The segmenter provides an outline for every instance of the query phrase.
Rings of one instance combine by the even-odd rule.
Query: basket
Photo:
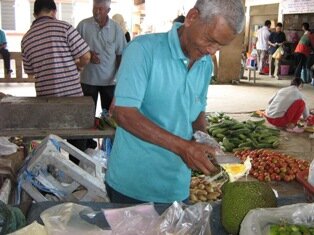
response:
[[[314,187],[308,182],[307,177],[308,179],[309,170],[305,170],[307,171],[303,171],[296,174],[296,178],[298,182],[302,184],[304,188],[304,192],[307,200],[309,202],[314,202]]]

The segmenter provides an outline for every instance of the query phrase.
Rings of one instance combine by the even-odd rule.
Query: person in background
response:
[[[177,22],[180,23],[184,23],[185,17],[184,15],[179,15],[178,17],[173,20],[173,23]]]
[[[279,76],[280,59],[273,58],[273,55],[278,48],[283,45],[283,44],[286,40],[286,36],[284,32],[282,32],[282,23],[277,23],[276,25],[275,32],[273,32],[270,34],[268,42],[269,46],[268,53],[269,51],[269,76],[271,77],[275,77],[276,79],[280,79]],[[273,67],[273,63],[274,65],[274,70]]]
[[[303,132],[303,129],[298,127],[297,124],[302,115],[305,120],[309,117],[309,110],[305,102],[305,100],[300,90],[303,86],[303,82],[300,78],[296,78],[292,81],[290,86],[281,89],[270,99],[269,104],[265,112],[265,116],[269,123],[275,126],[281,128],[285,128],[289,132]]]
[[[244,12],[242,0],[197,0],[194,7],[190,9],[183,24],[175,23],[169,32],[143,35],[137,37],[130,42],[123,54],[121,65],[117,74],[117,87],[115,93],[115,106],[113,110],[113,116],[118,123],[105,180],[108,194],[111,202],[122,203],[132,203],[149,202],[169,203],[175,201],[184,201],[188,198],[191,175],[191,169],[199,170],[208,175],[216,172],[216,168],[207,156],[215,156],[215,149],[211,146],[195,142],[192,138],[194,131],[206,131],[205,107],[206,108],[208,85],[211,79],[212,67],[211,55],[230,43],[242,30],[244,25]]]
[[[91,62],[85,67],[81,73],[81,83],[84,95],[93,97],[96,109],[98,94],[100,94],[101,104],[102,109],[109,110],[113,98],[115,86],[115,75],[120,63],[122,53],[127,44],[124,33],[119,25],[108,17],[111,1],[109,0],[93,0],[93,17],[88,18],[83,20],[78,24],[77,29],[90,47],[91,51]]]
[[[121,28],[123,31],[124,32],[127,43],[130,42],[131,38],[130,34],[127,29],[125,21],[122,15],[120,14],[116,14],[112,16],[112,20],[116,22]]]
[[[24,69],[27,74],[34,75],[35,79],[36,96],[41,97],[69,97],[84,96],[81,88],[79,71],[82,70],[85,65],[89,63],[91,57],[88,46],[76,29],[72,27],[69,23],[62,21],[56,19],[56,13],[57,9],[54,0],[36,0],[34,4],[34,15],[35,19],[27,32],[22,39],[21,44],[21,49]],[[84,152],[86,149],[86,140],[70,140],[69,142]],[[75,158],[70,159],[75,162]]]
[[[303,36],[302,36],[297,45],[294,52],[296,65],[297,65],[295,71],[295,77],[300,78],[301,78],[301,73],[303,69],[304,72],[304,76],[302,76],[304,83],[309,83],[312,81],[309,79],[307,79],[306,70],[306,63],[311,51],[314,47],[314,34],[312,34],[309,30],[309,24],[307,23],[303,23],[302,25],[302,29],[304,32]]]
[[[2,55],[4,62],[5,72],[8,76],[9,75],[14,71],[11,70],[10,59],[10,54],[7,48],[7,42],[5,33],[1,28],[0,31],[0,54]]]
[[[259,74],[263,74],[262,71],[266,58],[268,48],[268,44],[270,33],[269,28],[270,30],[271,22],[270,20],[266,20],[263,27],[260,28],[257,32],[257,38],[256,47],[258,54],[257,58],[257,62],[258,70]]]

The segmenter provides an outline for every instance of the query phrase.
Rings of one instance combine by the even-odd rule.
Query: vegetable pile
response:
[[[270,230],[268,234],[271,235],[314,235],[314,227],[310,227],[305,225],[294,225],[286,224],[282,225],[274,224],[270,226]]]
[[[267,127],[264,125],[265,121],[264,119],[257,121],[248,120],[243,122],[240,122],[228,116],[223,113],[208,116],[208,133],[217,140],[220,144],[223,151],[229,152],[242,150],[249,149],[272,148],[276,148],[279,146],[280,140],[279,141],[280,130]]]
[[[235,156],[239,157],[244,162],[249,156],[251,159],[252,168],[249,174],[256,178],[260,181],[278,181],[282,180],[287,182],[291,181],[295,179],[297,173],[309,169],[310,164],[307,160],[296,159],[289,155],[267,149],[261,149],[257,150],[244,150],[235,152]]]

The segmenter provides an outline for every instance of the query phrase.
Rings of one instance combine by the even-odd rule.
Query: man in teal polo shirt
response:
[[[115,106],[113,110],[113,114],[119,125],[117,129],[114,143],[108,165],[106,180],[108,195],[112,202],[121,203],[135,203],[146,202],[169,203],[175,201],[183,201],[188,198],[191,173],[190,169],[200,170],[207,175],[217,170],[208,158],[209,153],[214,155],[214,149],[210,146],[197,143],[191,139],[194,132],[198,130],[206,131],[205,111],[207,91],[212,69],[211,56],[223,46],[229,44],[242,29],[244,22],[244,13],[241,0],[198,0],[193,8],[188,12],[184,24],[176,23],[168,33],[151,34],[138,37],[128,45],[123,55],[121,65],[117,74],[117,85],[115,93]]]
[[[5,33],[1,28],[0,30],[0,53],[2,56],[4,61],[5,69],[5,73],[9,75],[14,71],[11,70],[10,61],[10,54],[7,48],[7,42],[6,38]]]

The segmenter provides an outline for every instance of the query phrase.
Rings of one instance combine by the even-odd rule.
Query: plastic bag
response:
[[[314,161],[313,159],[310,165],[308,178],[308,182],[314,187]]]
[[[310,204],[304,203],[295,204],[276,208],[261,208],[252,210],[247,214],[242,222],[240,231],[240,235],[267,235],[271,224],[279,224],[283,223],[290,224],[296,224],[301,225],[314,226],[314,203]]]
[[[91,208],[72,203],[65,203],[49,208],[42,212],[40,216],[44,223],[47,231],[49,235],[98,235],[105,234],[106,231],[101,229],[97,226],[89,223],[81,217],[86,217],[91,218],[96,216],[96,212],[94,212]]]
[[[282,46],[279,46],[276,50],[272,56],[272,58],[280,60],[278,59],[282,59],[281,58],[284,53],[284,51],[282,47]]]
[[[133,207],[118,209],[103,210],[106,218],[112,229],[112,233],[115,235],[144,235],[148,234],[153,235],[166,235],[170,234],[191,235],[211,235],[210,226],[210,217],[212,210],[211,204],[205,203],[199,203],[188,206],[175,202],[160,216],[159,217],[152,204],[145,204]]]
[[[17,150],[18,146],[15,144],[9,141],[7,137],[0,137],[0,156],[3,155],[9,155],[14,153],[18,151]]]
[[[204,144],[208,144],[209,145],[215,149],[215,155],[224,155],[224,153],[220,147],[219,143],[212,137],[206,133],[205,133],[201,131],[196,131],[193,135],[194,139],[195,137],[196,142]]]
[[[153,204],[144,204],[131,207],[114,209],[107,209],[103,210],[105,216],[107,221],[112,229],[112,233],[116,235],[128,235],[151,234],[150,232],[154,226],[155,222],[159,217],[158,213],[155,210]]]

